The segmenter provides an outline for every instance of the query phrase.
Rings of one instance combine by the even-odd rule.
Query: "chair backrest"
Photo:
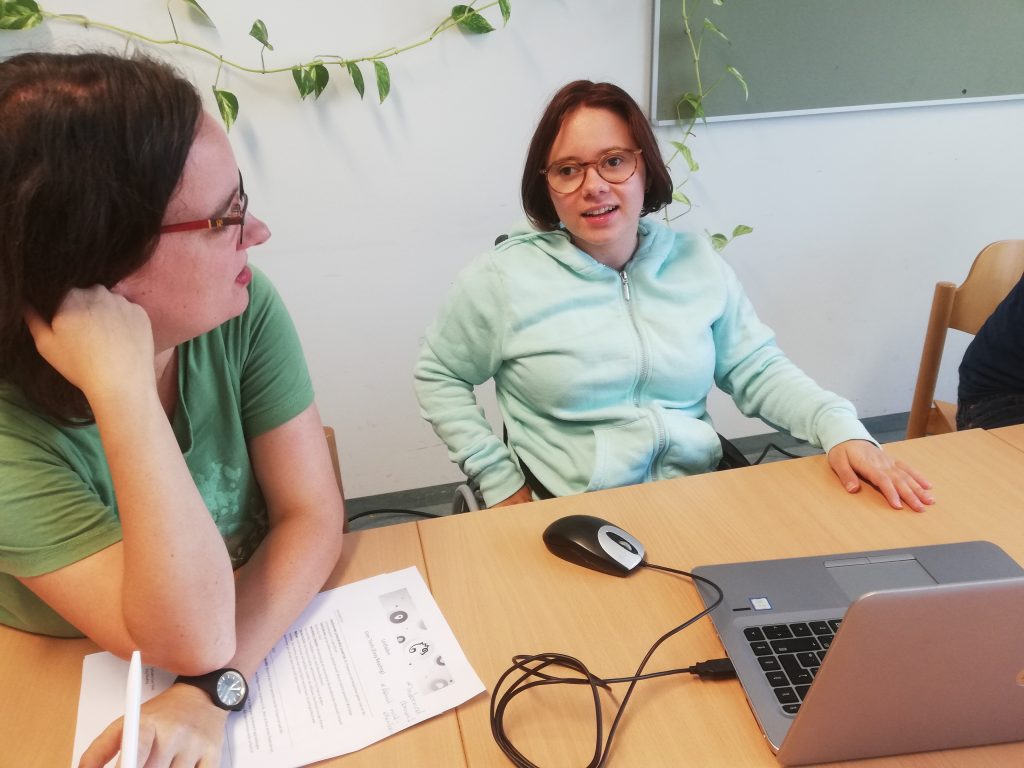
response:
[[[947,333],[950,328],[975,335],[989,316],[1024,274],[1024,240],[1002,240],[990,244],[983,248],[974,261],[967,277],[959,287],[949,282],[936,283],[907,430],[907,438],[919,437],[928,433],[930,418],[935,411],[933,404],[935,388]]]
[[[344,498],[344,494],[339,459],[335,433],[332,427],[324,426],[324,433],[331,459],[336,480]]]
[[[345,499],[335,432],[332,427],[324,426],[324,432],[325,438],[331,459],[334,473],[343,501]],[[349,525],[346,511],[346,518],[343,524],[343,532],[349,532]]]

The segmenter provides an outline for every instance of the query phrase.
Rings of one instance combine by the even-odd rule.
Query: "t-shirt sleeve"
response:
[[[247,439],[260,435],[285,423],[301,413],[313,402],[314,394],[310,377],[297,332],[281,298],[267,278],[257,270],[253,270],[251,305],[245,316],[247,323],[247,345],[241,368],[241,400],[242,418]]]
[[[25,425],[24,431],[7,423],[0,437],[0,571],[20,577],[28,577],[50,572],[80,560],[121,540],[121,528],[115,511],[101,500],[100,489],[83,480],[86,467],[95,463],[89,457],[82,455],[82,447],[67,439],[57,430],[39,418],[37,426]],[[101,485],[110,481],[108,474],[94,479]]]

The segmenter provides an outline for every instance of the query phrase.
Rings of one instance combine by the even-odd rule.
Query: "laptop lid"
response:
[[[1002,679],[1016,663],[1010,682],[1024,696],[1024,688],[1016,682],[1016,672],[1024,669],[1024,624],[1004,617],[1024,613],[1001,602],[1002,588],[992,587],[988,582],[1024,576],[1024,570],[1004,552],[987,541],[698,567],[694,572],[719,584],[725,600],[711,615],[716,630],[733,663],[751,708],[770,745],[787,764],[797,764],[812,753],[814,762],[954,746],[941,740],[936,730],[921,742],[909,738],[908,728],[896,728],[894,736],[908,736],[899,743],[866,729],[856,712],[868,717],[883,711],[897,724],[904,716],[888,704],[901,700],[888,694],[887,701],[841,698],[840,693],[818,694],[817,689],[840,691],[842,684],[827,681],[864,677],[876,660],[860,654],[863,641],[844,642],[836,663],[828,649],[829,665],[810,670],[804,686],[791,686],[790,699],[780,700],[779,681],[767,673],[748,636],[759,626],[786,633],[789,627],[828,633],[827,622],[844,618],[851,603],[865,594],[900,589],[901,608],[893,613],[887,599],[863,601],[868,610],[850,613],[856,624],[868,627],[848,633],[856,637],[888,631],[891,618],[919,600],[936,614],[916,628],[898,630],[918,639],[930,633],[932,645],[951,633],[958,639],[948,645],[959,653],[966,630],[951,613],[935,609],[947,596],[964,591],[952,586],[975,582],[987,582],[963,593],[986,620],[1005,627],[1017,655],[1003,648]],[[901,675],[894,677],[890,668],[884,682],[910,693],[931,690],[915,681],[937,677],[929,659],[910,664],[904,657]],[[970,743],[990,743],[994,734],[977,728],[969,713],[962,713],[964,730],[944,729],[947,734],[975,733],[985,740]],[[823,633],[818,642],[799,639],[791,642],[797,651],[815,647],[824,659],[830,635]],[[1007,694],[988,687],[977,695],[1005,702]],[[698,585],[706,605],[717,596],[705,585]],[[765,643],[786,652],[791,648],[787,642],[768,639]],[[832,719],[839,731],[821,730],[820,719]],[[814,723],[814,727],[800,725],[792,741],[787,735],[799,720]],[[1019,732],[1012,729],[1003,741],[1024,738],[1024,724]],[[835,635],[835,644],[847,634],[846,620]],[[970,657],[955,660],[966,669],[974,663]],[[799,654],[782,653],[778,659],[792,662]],[[807,746],[816,731],[823,734],[814,747]],[[912,699],[925,708],[934,706],[925,699]],[[845,754],[857,744],[857,754]],[[840,733],[849,733],[849,739],[839,739]],[[1017,723],[1024,723],[1018,711]]]

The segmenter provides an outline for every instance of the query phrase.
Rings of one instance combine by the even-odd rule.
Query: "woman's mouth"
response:
[[[588,218],[593,218],[603,216],[617,210],[618,206],[608,205],[609,206],[604,206],[583,212],[582,216]]]

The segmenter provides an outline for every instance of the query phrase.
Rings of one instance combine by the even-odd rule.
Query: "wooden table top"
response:
[[[1024,451],[1024,424],[988,430],[991,434],[1007,442],[1020,450]]]
[[[29,634],[0,625],[0,767],[67,768],[71,762],[81,679],[82,657],[99,649],[91,641],[58,639]],[[346,768],[371,768],[424,765],[424,756],[429,756],[435,766],[466,766],[455,712],[448,712],[352,754],[320,762],[318,766],[342,766]],[[426,577],[417,527],[413,523],[346,534],[343,554],[325,587],[330,588],[386,572],[396,571],[415,564]]]
[[[516,653],[562,652],[579,658],[599,677],[631,675],[653,640],[700,609],[698,594],[686,579],[643,569],[622,580],[570,564],[549,555],[541,540],[543,529],[556,518],[577,513],[597,515],[625,528],[646,545],[649,562],[684,569],[707,563],[834,553],[981,539],[993,540],[1020,562],[1024,562],[1023,491],[1017,478],[1024,469],[1024,454],[985,431],[976,430],[887,445],[886,451],[914,465],[933,481],[937,503],[922,514],[890,509],[876,492],[845,493],[821,456],[418,523],[433,593],[481,678],[490,690]],[[643,682],[634,694],[612,748],[611,766],[777,766],[749,711],[737,681],[711,682],[684,675]],[[541,766],[586,766],[594,741],[592,703],[581,685],[572,693],[545,691],[509,708],[505,726],[518,748]],[[1024,743],[856,762],[856,766],[1000,766],[1024,764]],[[724,654],[708,619],[668,640],[651,660],[650,670],[682,667]],[[481,697],[459,708],[459,722],[470,767],[508,765],[489,732],[488,701]],[[605,708],[606,729],[613,710]]]
[[[885,450],[913,464],[933,480],[938,503],[923,514],[891,510],[876,492],[844,493],[821,456],[350,534],[328,587],[417,564],[478,674],[490,690],[516,653],[562,652],[578,657],[598,676],[631,675],[652,641],[700,609],[699,598],[687,579],[644,569],[622,580],[555,559],[545,548],[540,537],[547,524],[570,513],[593,514],[623,526],[645,544],[650,562],[685,569],[699,564],[897,547],[975,539],[993,540],[1020,562],[1024,562],[1023,490],[1017,479],[1024,470],[1024,430],[974,430],[887,445]],[[736,681],[710,682],[686,675],[644,682],[638,686],[616,738],[610,766],[776,766]],[[0,765],[68,767],[72,748],[83,656],[98,649],[89,641],[46,638],[0,627]],[[463,706],[353,754],[318,763],[323,766],[480,766],[509,765],[490,735],[487,694]],[[581,687],[572,693],[545,691],[511,706],[505,724],[515,743],[537,764],[562,768],[586,765],[593,749],[593,710]],[[941,768],[1024,765],[1024,743],[856,762],[857,767]],[[649,670],[682,667],[724,654],[709,622],[704,620],[669,640],[653,658]],[[612,712],[604,695],[606,729]]]

